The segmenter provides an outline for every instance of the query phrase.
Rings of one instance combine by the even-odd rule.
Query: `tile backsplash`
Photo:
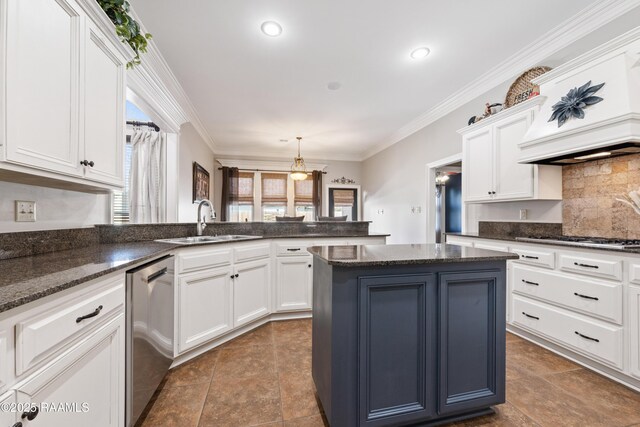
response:
[[[633,154],[614,158],[594,161],[563,167],[563,234],[573,236],[590,236],[632,239],[640,239],[640,216],[631,207],[615,199],[619,198],[628,199],[628,192],[633,191],[639,191],[640,183],[640,154]]]

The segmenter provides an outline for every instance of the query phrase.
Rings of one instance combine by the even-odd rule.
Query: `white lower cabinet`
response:
[[[38,413],[32,420],[22,419],[23,426],[51,426],[82,427],[90,425],[99,426],[122,426],[124,422],[124,356],[125,319],[124,314],[120,314],[96,331],[84,341],[71,349],[65,354],[43,370],[16,385],[17,400],[19,405],[30,403],[39,407]]]
[[[3,427],[12,427],[17,420],[18,415],[17,412],[12,410],[16,402],[15,397],[15,391],[11,391],[0,395],[0,408],[2,408],[0,411],[0,425]]]
[[[297,256],[293,257],[276,257],[276,264],[277,290],[276,299],[276,311],[310,310],[312,306],[313,257],[309,256]]]
[[[179,324],[178,351],[182,352],[227,332],[233,328],[233,294],[232,285],[233,267],[228,266],[180,276],[178,280],[179,294]]]
[[[630,286],[628,294],[629,330],[630,354],[630,373],[637,378],[640,378],[640,287]]]
[[[270,268],[271,260],[270,262],[270,258],[236,264],[233,282],[234,304],[233,303],[234,319],[234,327],[238,327],[264,316],[270,314]]]

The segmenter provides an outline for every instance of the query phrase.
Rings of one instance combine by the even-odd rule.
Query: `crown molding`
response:
[[[127,83],[136,94],[147,101],[165,121],[177,127],[171,130],[177,132],[182,124],[190,122],[209,147],[215,152],[216,146],[213,139],[206,129],[198,115],[195,108],[159,50],[153,39],[149,39],[147,48],[147,52],[143,54],[141,64],[128,70]],[[132,8],[129,13],[138,22],[143,33],[148,32],[142,21]]]
[[[240,169],[250,170],[257,169],[279,171],[287,172],[291,171],[291,162],[283,161],[248,160],[224,158],[217,158],[215,159],[220,165],[228,167],[236,167]],[[327,166],[326,164],[314,163],[307,163],[306,166],[308,171],[319,170],[323,171]]]
[[[531,43],[521,50],[462,88],[431,109],[410,122],[391,135],[389,139],[363,153],[361,160],[365,160],[400,141],[441,118],[493,88],[509,80],[523,71],[536,65],[550,56],[640,5],[640,0],[603,0],[584,9],[572,17],[566,20]]]
[[[302,156],[306,159],[316,159],[340,161],[348,161],[359,162],[363,160],[362,156],[358,153],[333,153],[327,156],[322,153],[316,153],[305,150]],[[221,146],[217,146],[216,156],[224,156],[228,157],[241,156],[248,156],[255,155],[255,152],[249,152],[249,149],[240,149]],[[283,158],[292,158],[295,154],[295,150],[271,150],[260,153],[266,157]]]

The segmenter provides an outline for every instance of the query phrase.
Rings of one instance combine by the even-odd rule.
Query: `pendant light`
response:
[[[290,176],[292,180],[297,181],[307,180],[307,172],[304,160],[300,154],[300,144],[302,137],[296,137],[298,144],[298,150],[297,157],[294,158],[294,162],[292,163],[291,168]]]

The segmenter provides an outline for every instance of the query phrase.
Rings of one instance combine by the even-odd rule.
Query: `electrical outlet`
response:
[[[36,201],[25,201],[15,200],[15,222],[36,222]]]
[[[527,215],[528,213],[527,209],[520,209],[519,214],[520,221],[521,220],[525,220],[527,219]]]

